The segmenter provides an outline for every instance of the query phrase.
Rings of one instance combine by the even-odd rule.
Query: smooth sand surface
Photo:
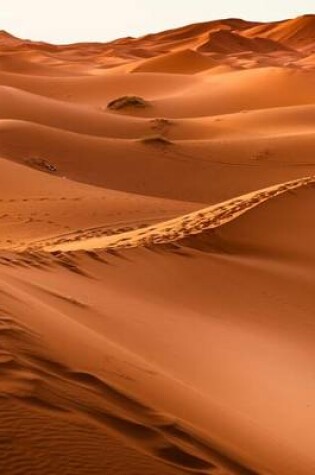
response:
[[[213,474],[218,475],[313,475],[315,471],[314,295],[315,235],[315,16],[309,15],[269,25],[233,19],[198,24],[135,39],[127,38],[111,42],[58,46],[22,40],[0,31],[0,472],[6,475],[127,475]]]

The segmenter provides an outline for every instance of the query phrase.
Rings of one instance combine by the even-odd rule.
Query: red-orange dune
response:
[[[139,38],[126,38],[105,44],[96,43],[59,46],[19,39],[3,31],[0,35],[0,471],[6,475],[182,475],[313,475],[315,471],[314,295],[315,235],[315,16],[310,14],[296,19],[265,24],[232,19],[198,24]]]

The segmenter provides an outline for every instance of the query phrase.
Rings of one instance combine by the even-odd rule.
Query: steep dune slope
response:
[[[199,47],[199,51],[204,52],[212,52],[229,54],[246,52],[267,53],[286,50],[287,48],[280,43],[264,38],[256,38],[250,39],[227,30],[219,30],[209,34],[209,38],[208,41]]]
[[[78,425],[84,416],[107,432],[108,427],[119,440],[123,439],[148,455],[162,459],[189,473],[210,473],[216,465],[225,473],[264,473],[311,474],[315,464],[311,449],[313,429],[309,400],[314,391],[310,366],[313,357],[312,282],[314,228],[309,218],[314,212],[313,185],[302,186],[292,195],[288,190],[221,226],[219,234],[205,236],[200,247],[200,236],[193,237],[179,247],[129,250],[120,255],[107,253],[50,257],[39,254],[29,254],[1,258],[1,278],[5,305],[20,320],[21,306],[27,304],[28,310],[23,312],[23,325],[41,335],[45,350],[32,344],[27,351],[14,342],[14,332],[10,337],[6,358],[15,356],[29,376],[19,376],[10,368],[7,373],[8,392],[35,409],[62,421],[69,410]],[[28,333],[11,319],[4,322],[23,339]],[[83,402],[71,406],[71,393]],[[138,402],[125,398],[131,390]],[[77,451],[73,440],[70,462]],[[150,400],[151,409],[139,403]],[[10,297],[13,291],[17,299],[13,302]],[[284,244],[282,234],[290,237]],[[125,300],[116,299],[123,292]],[[269,398],[264,397],[267,387]],[[187,351],[188,334],[190,343]]]
[[[279,23],[272,27],[268,27],[264,32],[255,27],[249,30],[245,34],[248,36],[260,36],[282,42],[284,44],[294,48],[301,49],[308,47],[313,47],[315,43],[315,15],[305,15],[305,16]]]
[[[108,237],[93,237],[82,242],[67,242],[55,245],[45,244],[43,248],[51,252],[56,251],[90,250],[99,249],[117,249],[151,245],[154,244],[167,244],[188,238],[192,235],[199,234],[205,230],[220,228],[224,224],[232,220],[267,200],[272,198],[277,195],[291,191],[306,185],[314,185],[315,181],[314,176],[305,178],[281,184],[242,196],[233,199],[192,213],[169,221],[164,222],[139,230],[129,232]]]

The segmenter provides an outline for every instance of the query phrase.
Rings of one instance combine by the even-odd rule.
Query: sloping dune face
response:
[[[143,72],[183,74],[192,74],[207,70],[220,64],[200,54],[199,53],[189,49],[187,50],[182,50],[175,53],[166,54],[146,61],[134,70],[136,72]]]
[[[113,42],[59,46],[19,39],[0,31],[0,473],[7,475],[105,475],[211,475],[313,475],[315,471],[314,297],[315,233],[315,16],[307,16],[270,24],[231,19],[194,25],[139,38],[124,38]]]
[[[255,27],[247,32],[247,35],[251,37],[261,36],[265,38],[270,38],[281,43],[297,49],[310,49],[314,47],[315,41],[314,35],[315,19],[314,15],[306,15],[302,17],[290,20],[286,22],[279,23],[274,26],[268,26],[267,28]]]

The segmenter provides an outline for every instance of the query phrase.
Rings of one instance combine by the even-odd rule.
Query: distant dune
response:
[[[273,40],[289,46],[298,50],[304,49],[313,48],[315,44],[314,32],[315,24],[315,15],[307,15],[284,22],[280,22],[275,25],[264,25],[252,28],[245,32],[245,35],[252,37],[261,37],[273,39]]]
[[[218,63],[192,50],[187,49],[164,55],[146,61],[135,69],[134,72],[146,72],[182,74],[194,74],[211,68],[218,65]]]
[[[315,142],[315,15],[309,15],[270,24],[229,19],[192,25],[139,38],[128,37],[108,43],[82,43],[59,46],[17,38],[6,32],[0,31],[0,241],[0,473],[6,475],[194,475],[315,475],[314,382]]]

